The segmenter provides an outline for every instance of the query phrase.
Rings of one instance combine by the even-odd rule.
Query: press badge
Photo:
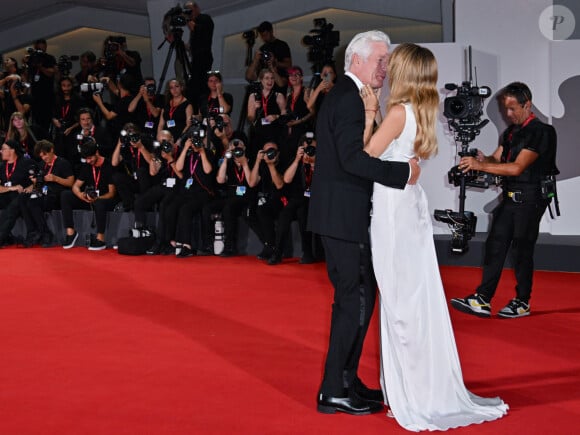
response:
[[[192,186],[193,182],[193,179],[192,178],[188,178],[186,181],[185,188],[188,189]]]
[[[170,119],[170,120],[167,121],[167,126],[168,128],[172,128],[176,126],[175,120]]]
[[[305,192],[304,190],[304,197],[310,198],[311,194],[310,190],[306,190]]]
[[[176,183],[176,179],[172,177],[166,179],[166,184],[165,182],[166,187],[170,188],[174,187]]]
[[[270,121],[266,118],[261,118],[261,124],[264,125],[269,125],[270,123]]]
[[[46,196],[47,194],[48,196],[48,186],[46,185],[45,184],[42,188],[42,194]]]
[[[138,175],[137,172],[134,171],[132,175],[133,175],[134,180],[137,180],[138,179]]]
[[[3,185],[6,187],[11,187],[12,185],[13,184],[9,181],[8,181]]]
[[[246,192],[246,186],[237,186],[236,191],[236,196],[244,196]]]
[[[40,78],[40,76],[41,75],[37,74],[35,75],[34,76],[34,82],[39,82]]]
[[[145,128],[149,129],[153,129],[154,127],[154,122],[150,121],[146,121],[148,122],[145,122]]]

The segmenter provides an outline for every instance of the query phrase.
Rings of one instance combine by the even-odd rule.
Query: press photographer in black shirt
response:
[[[69,249],[75,246],[78,236],[74,226],[73,209],[84,209],[93,210],[95,215],[97,234],[91,236],[88,250],[101,250],[106,249],[105,239],[106,219],[106,213],[114,209],[116,191],[113,181],[113,168],[108,160],[100,155],[97,143],[88,137],[81,145],[81,155],[85,162],[82,166],[80,173],[71,190],[64,190],[61,195],[61,202],[63,219],[66,230],[64,249]]]
[[[32,165],[30,171],[30,179],[34,185],[31,193],[21,195],[21,213],[26,223],[27,233],[24,246],[29,247],[41,243],[44,248],[52,245],[54,236],[47,225],[44,213],[53,210],[60,209],[60,198],[62,192],[71,188],[74,182],[74,178],[72,168],[69,162],[63,158],[56,155],[54,144],[46,140],[41,140],[35,144],[35,154],[40,157],[41,161]]]
[[[19,195],[23,193],[30,193],[32,189],[32,183],[29,177],[29,170],[32,160],[28,158],[23,157],[23,151],[21,146],[16,140],[8,139],[2,144],[1,148],[2,162],[0,162],[0,211],[2,211],[0,222],[0,247],[12,243],[12,239],[10,233],[20,213]]]
[[[149,166],[152,160],[151,148],[152,144],[149,137],[142,135],[137,125],[130,123],[124,125],[111,158],[111,164],[116,169],[113,174],[113,183],[116,187],[119,196],[122,202],[123,210],[128,211],[133,210],[136,195],[145,193],[151,186],[151,177],[149,174]]]

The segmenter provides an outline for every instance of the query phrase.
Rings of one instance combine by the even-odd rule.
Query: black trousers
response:
[[[137,227],[141,227],[145,224],[147,211],[151,211],[155,205],[159,205],[160,217],[161,215],[161,209],[165,199],[170,197],[175,194],[174,189],[165,187],[165,186],[159,184],[153,186],[137,197],[134,204],[135,223]]]
[[[326,255],[328,276],[335,289],[332,311],[329,345],[320,393],[331,396],[341,396],[345,388],[349,388],[356,377],[364,341],[374,308],[376,297],[376,283],[372,266],[370,249],[369,245],[322,236],[322,240]]]
[[[50,195],[37,195],[37,197],[33,198],[29,195],[23,195],[20,201],[21,214],[24,219],[28,233],[35,231],[43,233],[48,231],[48,228],[44,214],[45,212],[61,208],[60,207],[60,197],[55,194]]]
[[[148,167],[138,168],[136,179],[130,175],[123,169],[116,170],[113,174],[113,183],[122,202],[123,208],[127,211],[133,209],[135,200],[137,194],[141,194],[147,191],[151,185],[151,177],[149,176]]]
[[[7,192],[0,195],[0,210],[2,210],[2,214],[0,220],[0,243],[3,239],[7,238],[15,224],[17,219],[20,215],[21,209],[20,207],[21,195],[23,195],[16,192]]]
[[[105,234],[106,224],[107,212],[113,210],[116,201],[114,198],[110,199],[99,199],[92,204],[92,205],[80,199],[70,190],[64,190],[61,195],[61,204],[63,220],[65,228],[74,228],[73,210],[80,209],[90,210],[92,208],[94,212],[96,223],[97,233]]]
[[[263,204],[252,209],[252,214],[249,218],[248,223],[251,228],[263,244],[267,244],[271,246],[275,246],[276,238],[275,225],[279,215],[283,207],[283,204],[280,199],[276,198],[272,199],[269,199]]]
[[[298,222],[301,240],[303,255],[314,257],[312,238],[312,232],[306,230],[309,204],[309,199],[306,197],[299,198],[290,198],[286,206],[281,211],[278,218],[278,223],[276,231],[276,248],[281,253],[284,251],[285,245],[290,233],[292,221],[296,219]]]
[[[531,295],[534,266],[534,251],[539,231],[540,221],[547,207],[547,201],[517,204],[508,199],[504,199],[494,211],[491,230],[486,241],[485,249],[482,281],[476,291],[486,300],[491,300],[495,294],[503,268],[507,253],[511,245],[513,257],[515,275],[517,280],[516,293],[517,298],[527,303]]]
[[[188,245],[192,243],[193,225],[193,218],[196,213],[200,213],[203,208],[211,199],[211,197],[209,193],[203,190],[197,190],[195,191],[186,191],[180,198],[181,202],[177,212],[177,223],[175,235],[176,242]],[[206,234],[208,230],[204,226],[202,221],[202,234]]]

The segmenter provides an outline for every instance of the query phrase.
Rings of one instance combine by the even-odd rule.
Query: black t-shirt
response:
[[[109,185],[113,183],[113,168],[109,160],[105,159],[103,163],[99,168],[85,163],[82,166],[78,179],[84,182],[81,188],[84,192],[88,186],[94,187],[99,191],[99,195],[102,196],[109,192]]]
[[[213,192],[215,184],[215,171],[213,171],[209,174],[206,174],[203,169],[203,164],[200,153],[192,152],[185,160],[183,171],[183,178],[182,183],[186,191],[200,191]],[[206,150],[206,155],[215,168],[214,159],[213,155],[210,151]]]
[[[36,163],[37,168],[41,169],[45,175],[52,174],[61,178],[65,179],[73,175],[72,165],[66,159],[57,156],[53,161],[53,165],[49,165],[43,162]],[[45,182],[44,184],[48,190],[48,195],[59,197],[61,192],[68,189],[68,188],[56,182]]]
[[[534,117],[528,124],[523,127],[512,125],[502,134],[502,145],[503,149],[502,158],[502,162],[514,162],[522,149],[527,149],[538,154],[538,158],[517,177],[505,177],[506,186],[512,188],[522,184],[532,184],[539,186],[541,179],[547,175],[552,175],[558,173],[555,162],[556,156],[557,138],[555,129],[550,125],[542,122]]]
[[[40,61],[38,65],[32,65],[32,66],[29,72],[29,79],[31,83],[31,91],[35,104],[41,103],[44,105],[50,105],[53,103],[55,94],[54,89],[54,76],[47,76],[40,70],[40,66],[47,68],[56,67],[56,60],[54,56],[46,53],[40,56]],[[44,101],[48,96],[50,101]]]
[[[206,14],[199,14],[195,19],[195,26],[194,31],[190,33],[190,49],[192,56],[192,63],[196,62],[196,56],[206,56],[211,55],[212,42],[214,27],[214,23],[211,17]]]
[[[176,142],[181,136],[186,125],[187,118],[186,107],[191,104],[187,99],[175,107],[171,106],[170,102],[166,103],[163,111],[163,115],[165,123],[163,128],[171,132],[173,138]]]
[[[207,118],[209,113],[213,113],[220,114],[220,104],[218,98],[210,98],[208,94],[206,94],[201,96],[198,106],[200,111],[203,118]],[[230,114],[233,107],[233,96],[228,93],[222,93],[225,100],[230,106],[230,111],[225,114]]]
[[[243,196],[248,196],[248,190],[250,189],[244,172],[243,167],[238,167],[233,158],[222,161],[222,164],[227,164],[226,173],[226,183],[220,185],[220,189],[226,197]]]
[[[31,183],[29,170],[33,162],[31,159],[23,157],[18,157],[14,163],[9,163],[3,160],[0,164],[0,184],[3,186],[15,186],[20,185],[23,187],[28,187]]]

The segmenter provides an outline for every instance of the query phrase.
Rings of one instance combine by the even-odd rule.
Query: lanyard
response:
[[[290,106],[291,112],[294,112],[294,109],[296,102],[300,96],[301,92],[300,92],[295,96],[293,91],[291,98],[291,101]]]
[[[238,168],[236,164],[234,162],[234,171],[236,176],[238,180],[238,185],[242,186],[244,183],[245,175],[243,167],[242,168],[241,166],[239,171]]]
[[[95,189],[98,189],[98,187],[101,175],[101,168],[99,168],[98,175],[97,174],[96,168],[94,165],[92,168],[93,173],[93,177],[95,185]]]
[[[198,163],[200,159],[200,154],[197,154],[197,157],[194,164],[194,161],[193,163],[194,157],[193,153],[190,158],[190,171],[191,177],[193,177]]]
[[[169,119],[172,119],[173,117],[173,115],[177,108],[181,105],[182,101],[180,101],[180,103],[174,106],[173,104],[173,100],[171,100],[170,103],[169,115]]]
[[[132,146],[130,146],[129,149],[132,155],[132,157],[135,161],[136,159],[137,168],[140,168],[140,161],[141,153],[139,148],[137,151],[137,156],[135,159],[135,154]]]
[[[264,118],[268,116],[268,102],[270,98],[271,92],[266,96],[265,98],[263,94],[261,95],[262,105],[262,109],[264,114]]]
[[[70,110],[70,102],[66,102],[61,109],[62,116],[62,120],[65,120]]]
[[[305,165],[303,166],[305,178],[305,186],[307,190],[309,189],[311,184],[313,172],[311,166],[309,165]]]
[[[45,165],[44,169],[46,173],[46,175],[50,175],[51,174],[55,163],[57,158],[57,156],[55,156],[55,157],[50,165],[46,164]],[[48,166],[48,170],[47,172],[47,168]]]
[[[10,172],[8,168],[9,163],[7,162],[6,161],[6,166],[5,168],[7,181],[10,181],[11,177],[13,174],[16,168],[17,160],[19,158],[16,158],[13,164],[12,169]]]
[[[531,113],[528,117],[521,125],[518,129],[518,131],[519,131],[526,127],[532,120],[536,118],[535,114]],[[510,148],[506,157],[506,162],[509,162],[511,157],[511,143],[513,136],[513,129],[509,132],[508,138],[508,142],[510,142]]]

